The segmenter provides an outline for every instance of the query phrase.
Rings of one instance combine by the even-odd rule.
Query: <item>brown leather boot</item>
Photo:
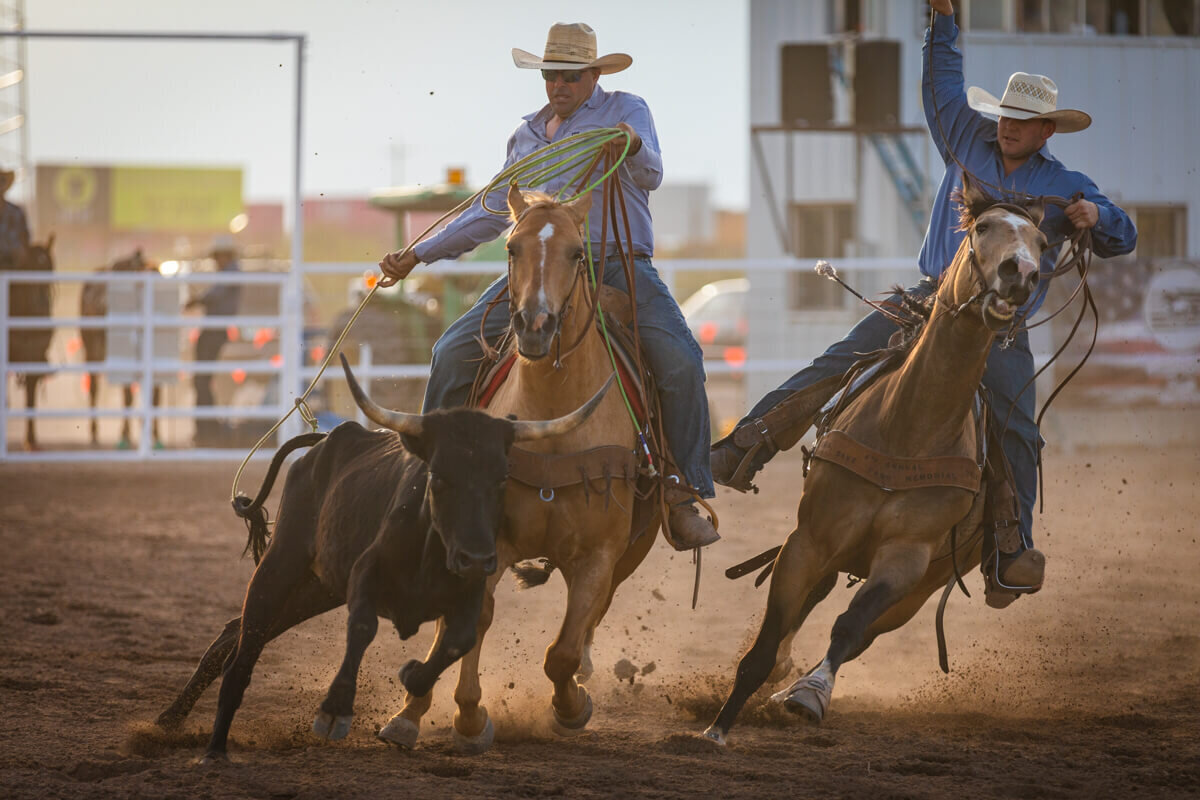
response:
[[[709,518],[701,515],[694,503],[686,502],[670,506],[668,522],[670,531],[668,540],[676,550],[684,551],[709,545],[719,540],[720,536]]]
[[[1031,547],[1013,556],[998,553],[999,565],[989,565],[985,587],[985,594],[987,605],[993,608],[1005,608],[1023,594],[1033,594],[1041,589],[1044,579],[1045,556],[1038,550]]]

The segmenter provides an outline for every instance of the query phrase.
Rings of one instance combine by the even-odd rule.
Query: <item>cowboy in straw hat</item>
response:
[[[1045,144],[1055,132],[1083,131],[1092,121],[1083,111],[1057,108],[1058,88],[1049,78],[1020,71],[1012,76],[1001,100],[977,88],[963,90],[962,55],[953,45],[958,36],[950,0],[931,0],[935,15],[922,57],[924,105],[928,126],[946,165],[918,262],[925,279],[907,293],[927,297],[966,235],[958,229],[955,193],[961,183],[960,162],[981,184],[1017,194],[1083,197],[1063,210],[1048,205],[1041,227],[1053,244],[1042,254],[1041,271],[1052,270],[1063,240],[1076,228],[1091,228],[1095,254],[1108,258],[1130,252],[1136,244],[1136,231],[1127,214],[1103,195],[1086,175],[1066,168],[1050,154]],[[1032,515],[1037,489],[1036,461],[1040,448],[1028,333],[1019,333],[1008,348],[993,347],[982,382],[991,395],[993,413],[998,420],[1008,419],[1002,447],[1014,474],[1021,515],[1016,525],[997,529],[997,556],[990,564],[986,601],[993,607],[1005,607],[1021,594],[1036,591],[1042,584],[1045,558],[1032,544]],[[820,407],[829,380],[846,372],[859,354],[884,348],[895,326],[877,312],[868,315],[843,339],[756,404],[730,435],[713,446],[712,463],[715,481],[745,491],[755,473],[777,452],[775,436],[794,442],[804,434],[813,416],[800,410]],[[1047,281],[1024,309],[1031,313],[1043,302]]]
[[[548,102],[543,108],[525,116],[509,140],[506,168],[546,145],[588,130],[618,127],[630,136],[628,153],[616,175],[623,188],[636,274],[639,322],[643,331],[656,331],[641,342],[660,389],[666,437],[686,481],[703,497],[715,496],[708,460],[709,424],[702,357],[675,301],[651,264],[654,245],[648,194],[662,182],[662,162],[653,118],[643,98],[624,91],[607,91],[598,84],[599,77],[623,71],[632,64],[631,56],[619,52],[600,56],[594,30],[584,23],[557,23],[550,27],[541,57],[514,47],[512,60],[519,69],[540,70]],[[504,276],[487,289],[473,308],[447,330],[435,345],[424,410],[462,405],[468,397],[479,355],[478,335],[486,307],[507,287]],[[487,213],[478,202],[436,234],[405,252],[388,253],[380,262],[385,287],[408,275],[417,264],[454,258],[501,234],[510,223],[506,218]],[[676,489],[669,521],[675,547],[685,549],[706,545],[719,538],[711,522],[698,514],[688,493]],[[611,237],[603,257],[604,281],[627,291],[622,265]],[[593,253],[598,254],[604,211],[598,186],[589,217]],[[486,317],[486,336],[493,345],[508,324],[507,307],[500,308]],[[539,188],[553,194],[564,187],[570,175],[556,175]],[[485,202],[492,209],[506,206],[506,187],[500,187]],[[625,151],[623,139],[617,152]]]

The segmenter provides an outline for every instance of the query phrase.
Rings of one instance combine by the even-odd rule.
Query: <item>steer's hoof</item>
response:
[[[321,739],[330,740],[339,740],[345,738],[350,731],[353,715],[332,715],[326,712],[320,711],[315,717],[312,728],[314,734]]]
[[[711,742],[723,748],[726,744],[726,740],[725,736],[718,727],[714,725],[710,725],[698,738],[705,741]]]
[[[410,750],[414,748],[419,735],[419,726],[400,714],[396,714],[377,734],[377,738],[406,750]]]
[[[170,710],[161,713],[157,718],[155,724],[161,729],[168,732],[174,732],[181,728],[186,717]]]
[[[225,766],[231,763],[226,752],[209,751],[195,762],[196,766],[203,768],[211,768]]]
[[[564,718],[552,704],[554,719],[554,731],[561,736],[571,736],[580,733],[589,722],[593,712],[593,704],[590,695],[585,692],[585,702],[582,711],[574,718],[570,719]]]
[[[460,733],[457,728],[453,728],[453,747],[456,753],[463,755],[479,755],[490,749],[495,737],[494,727],[490,717],[481,732],[475,736],[466,736]]]
[[[771,696],[772,701],[782,703],[785,709],[804,718],[812,724],[820,724],[828,708],[832,692],[832,683],[815,674],[810,674],[801,677],[789,687]]]

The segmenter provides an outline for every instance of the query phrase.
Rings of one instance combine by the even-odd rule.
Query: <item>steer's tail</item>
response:
[[[240,493],[235,497],[232,503],[235,513],[245,521],[248,529],[248,542],[242,554],[252,553],[255,564],[258,564],[268,544],[269,532],[267,513],[263,505],[273,486],[274,481],[283,462],[289,454],[300,448],[313,446],[325,437],[325,433],[307,433],[293,438],[282,445],[273,458],[266,476],[257,496],[252,502],[249,497]]]

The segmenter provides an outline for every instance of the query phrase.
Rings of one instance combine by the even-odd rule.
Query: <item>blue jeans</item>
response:
[[[639,331],[645,359],[657,382],[666,439],[686,481],[706,499],[715,495],[709,458],[710,429],[702,351],[690,331],[677,304],[648,258],[638,257],[634,259],[636,281]],[[501,276],[486,289],[475,305],[447,329],[433,346],[432,368],[424,400],[424,411],[464,405],[467,400],[481,353],[479,345],[475,340],[486,305],[507,285],[507,276]],[[508,302],[501,302],[488,315],[484,337],[494,345],[510,323]],[[605,265],[603,283],[629,291],[620,259],[610,257]]]
[[[1032,382],[1018,398],[1017,394],[1035,372],[1027,333],[1021,332],[1008,349],[1001,349],[998,341],[991,348],[982,382],[988,393],[994,421],[1000,426],[1013,408],[1003,439],[1003,448],[1013,473],[1020,510],[1019,527],[1024,548],[1032,547],[1032,520],[1037,491],[1036,465],[1040,436],[1035,420],[1036,404],[1035,389]],[[827,377],[844,374],[859,358],[858,354],[883,348],[896,328],[895,323],[875,310],[865,317],[842,339],[776,389],[766,394],[739,424],[760,417],[795,391],[809,386]],[[922,282],[908,291],[925,298],[935,289],[929,282]]]

